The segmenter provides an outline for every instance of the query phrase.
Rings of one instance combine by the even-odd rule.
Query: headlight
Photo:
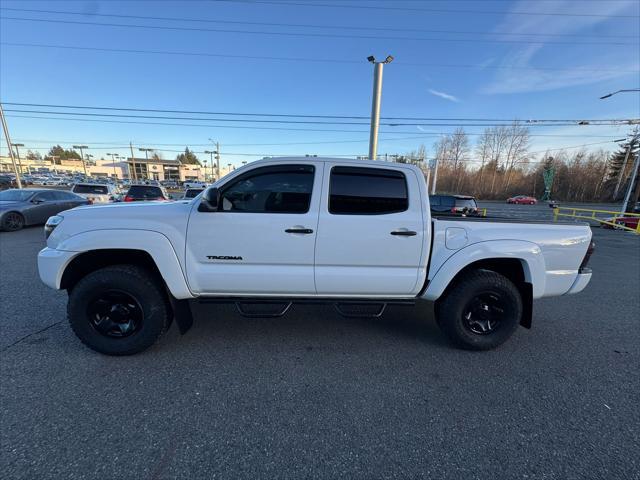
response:
[[[57,215],[50,217],[49,218],[45,224],[44,229],[45,234],[45,238],[48,239],[51,234],[56,227],[63,221],[64,217]]]

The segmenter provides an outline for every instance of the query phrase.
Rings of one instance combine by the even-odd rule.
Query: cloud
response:
[[[456,97],[452,95],[446,93],[431,89],[428,89],[428,92],[433,95],[453,102],[460,102],[460,100]]]
[[[537,56],[542,57],[547,61],[554,56],[559,47],[554,44],[546,45],[542,39],[540,43],[511,48],[496,65],[515,67],[506,69],[497,73],[492,82],[481,89],[482,93],[497,94],[520,93],[558,89],[580,85],[591,84],[624,76],[635,75],[639,67],[638,62],[630,62],[623,57],[614,59],[610,50],[598,53],[592,53],[587,63],[579,65],[560,64],[561,69],[555,70],[536,69],[534,63]],[[615,2],[584,2],[580,4],[581,13],[586,15],[581,17],[557,16],[532,16],[524,18],[518,15],[507,14],[505,18],[495,29],[495,33],[538,34],[548,34],[551,41],[563,40],[553,36],[572,34],[597,26],[611,19],[611,15],[624,14],[635,2],[631,0]],[[541,6],[540,11],[558,13],[575,11],[576,3],[569,0],[560,0],[556,2],[519,2],[513,5],[513,11],[531,10]],[[568,49],[564,52],[565,58],[570,58],[576,54]],[[614,66],[609,69],[602,68],[602,63]],[[579,54],[583,57],[585,51],[581,48]]]

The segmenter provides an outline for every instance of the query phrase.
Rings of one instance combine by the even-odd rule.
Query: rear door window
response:
[[[403,173],[395,170],[357,167],[335,167],[331,170],[329,196],[329,213],[339,215],[376,215],[402,212],[408,210],[408,194],[406,180]]]

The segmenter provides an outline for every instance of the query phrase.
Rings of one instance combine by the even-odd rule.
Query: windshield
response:
[[[108,187],[101,185],[91,185],[84,184],[80,185],[74,185],[72,192],[80,194],[108,194]]]
[[[0,201],[26,201],[36,192],[27,190],[6,190],[1,192],[0,193]]]

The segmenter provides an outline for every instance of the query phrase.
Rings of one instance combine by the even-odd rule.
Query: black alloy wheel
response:
[[[89,302],[87,308],[87,313],[89,321],[94,329],[101,334],[107,337],[114,338],[123,338],[131,335],[138,331],[142,326],[144,318],[144,314],[139,302],[134,296],[119,290],[109,290],[102,292]]]
[[[505,310],[502,305],[502,298],[498,292],[487,291],[479,294],[470,300],[465,307],[462,315],[464,325],[472,332],[476,334],[483,335],[490,334],[500,327],[505,315]]]

